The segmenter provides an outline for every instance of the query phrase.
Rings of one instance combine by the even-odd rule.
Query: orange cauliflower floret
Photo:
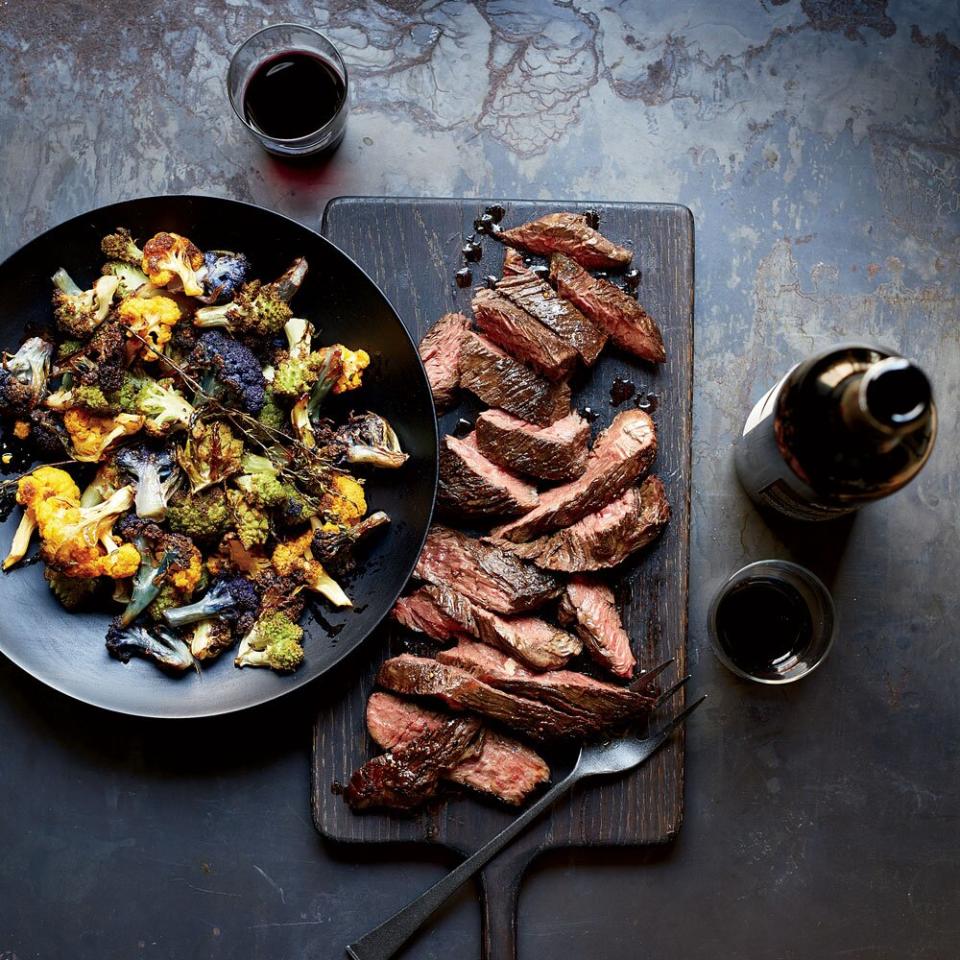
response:
[[[196,273],[204,264],[204,254],[188,239],[175,233],[161,232],[152,237],[144,246],[141,267],[155,286],[167,287],[176,277],[187,296],[200,296],[203,292],[203,286]]]
[[[309,589],[322,595],[332,604],[339,607],[353,605],[338,583],[327,574],[323,567],[314,557],[311,550],[313,531],[309,530],[295,539],[279,542],[275,548],[272,557],[274,567],[279,574],[297,578]]]
[[[35,503],[35,514],[42,542],[42,557],[49,566],[71,577],[78,578],[104,576],[123,578],[135,575],[140,563],[140,554],[131,543],[118,546],[113,538],[112,529],[118,518],[132,507],[134,498],[133,486],[124,486],[95,507],[80,507],[78,498],[55,495],[49,496]]]
[[[16,497],[18,503],[24,507],[24,513],[13,539],[10,550],[3,564],[3,569],[7,569],[23,559],[27,551],[33,532],[37,529],[36,506],[49,498],[58,497],[79,502],[80,491],[70,475],[61,469],[43,466],[19,479]]]
[[[347,474],[335,474],[332,479],[330,488],[323,496],[321,502],[321,512],[338,523],[350,527],[364,517],[367,511],[363,487],[359,481]]]
[[[109,446],[116,440],[136,433],[144,425],[144,417],[122,413],[112,417],[98,416],[83,408],[69,408],[64,415],[64,424],[71,438],[75,460],[86,462],[97,462],[103,458]]]
[[[340,344],[333,348],[339,350],[342,367],[332,389],[333,394],[339,394],[359,388],[361,384],[363,371],[369,366],[370,360],[369,354],[364,349],[352,350]]]
[[[155,361],[171,338],[173,328],[181,317],[181,310],[175,301],[166,296],[138,297],[134,296],[127,298],[121,302],[118,313],[119,321],[148,342],[149,346],[134,339],[128,343],[128,350],[132,350],[131,357],[139,355],[144,362]]]

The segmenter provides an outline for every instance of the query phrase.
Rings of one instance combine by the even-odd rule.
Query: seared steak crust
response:
[[[475,611],[475,619],[481,639],[489,645],[502,648],[532,669],[544,671],[561,669],[569,659],[582,651],[582,642],[575,636],[539,619],[531,617],[505,618],[478,608]]]
[[[476,518],[515,516],[533,509],[539,501],[536,488],[490,461],[478,450],[475,433],[462,439],[447,435],[441,443],[438,507],[452,516]]]
[[[589,424],[576,411],[546,427],[540,427],[517,418],[502,410],[486,410],[476,420],[476,436],[479,449],[490,460],[510,470],[543,480],[554,482],[568,481],[580,477],[586,466],[590,433]]]
[[[528,541],[539,534],[575,523],[588,514],[599,510],[618,497],[648,470],[656,454],[656,435],[652,419],[642,410],[630,410],[618,414],[608,429],[600,435],[588,458],[586,470],[580,478],[542,493],[539,506],[517,520],[493,531],[493,536],[519,542]]]
[[[512,805],[519,805],[539,786],[549,779],[549,767],[533,749],[512,738],[493,730],[485,729],[479,753],[463,760],[443,775],[446,779],[492,796]],[[383,692],[373,692],[368,701],[366,715],[367,727],[372,739],[383,749],[390,750],[412,741],[427,732],[440,729],[449,716]]]
[[[440,642],[449,642],[463,636],[476,637],[479,632],[474,617],[475,605],[448,587],[427,585],[398,600],[389,614],[393,620],[409,629],[422,633]]]
[[[498,231],[496,237],[511,246],[519,246],[534,253],[548,255],[555,252],[563,253],[590,269],[620,268],[630,264],[633,254],[630,249],[616,245],[588,225],[586,215],[561,212],[548,215],[511,229]]]
[[[600,582],[576,576],[567,585],[558,613],[561,622],[573,626],[591,657],[619,677],[630,678],[636,667],[636,659],[631,648],[630,640],[622,624],[613,593],[609,586]]]
[[[453,404],[459,382],[459,370],[462,339],[470,325],[469,319],[461,313],[449,313],[441,317],[420,341],[419,352],[427,374],[437,409],[442,411]]]
[[[478,330],[516,359],[528,364],[548,379],[555,382],[567,378],[575,367],[578,355],[576,350],[527,312],[492,290],[480,289],[471,302]]]
[[[511,554],[500,545],[481,541],[441,525],[433,525],[430,530],[414,574],[417,578],[442,587],[448,587],[486,609],[505,614],[524,613],[542,605],[560,593],[560,586],[555,578]]]
[[[462,761],[477,755],[482,748],[483,732],[480,722],[473,718],[451,718],[436,729],[428,730],[414,739],[399,745],[393,750],[369,761],[354,773],[344,793],[345,801],[355,809],[382,807],[403,810],[413,809],[435,795],[439,780]]]
[[[592,321],[608,333],[617,345],[643,359],[657,363],[665,362],[666,355],[661,332],[656,323],[636,301],[607,280],[594,277],[568,257],[556,253],[551,259],[551,276],[560,294],[573,303]]]
[[[570,410],[570,387],[565,383],[555,384],[541,377],[523,363],[509,356],[484,337],[469,331],[464,337],[460,359],[460,382],[462,387],[472,392],[488,406],[501,407],[519,417],[541,425],[547,425],[567,415]]]

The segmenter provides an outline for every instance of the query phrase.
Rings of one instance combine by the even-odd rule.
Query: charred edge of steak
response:
[[[399,745],[393,750],[366,763],[354,773],[344,793],[344,800],[355,809],[380,807],[410,811],[435,795],[440,779],[463,760],[474,757],[481,750],[483,734],[480,722],[472,718],[452,718],[435,730],[428,730],[408,743]]]
[[[437,409],[444,410],[454,403],[459,383],[460,354],[463,337],[470,327],[470,320],[462,313],[447,313],[439,319],[420,341],[419,353],[427,374]]]
[[[445,774],[446,779],[513,805],[519,805],[550,777],[549,765],[531,748],[504,734],[485,728],[482,745],[475,756],[463,759]],[[384,692],[374,692],[368,700],[366,713],[367,727],[371,737],[381,748],[388,750],[412,740],[429,730],[439,729],[450,716]]]
[[[556,253],[551,259],[551,277],[561,295],[572,302],[591,320],[607,332],[617,345],[643,359],[656,363],[663,363],[667,358],[660,328],[640,304],[607,280],[594,277],[571,259]]]
[[[499,231],[496,235],[498,239],[512,246],[519,246],[537,254],[563,253],[588,268],[621,268],[629,264],[633,256],[632,250],[614,243],[589,226],[585,215],[559,211],[513,228]]]
[[[599,437],[589,456],[584,474],[576,480],[542,493],[539,506],[522,517],[493,531],[493,537],[521,542],[529,540],[542,533],[575,523],[588,514],[595,512],[622,495],[625,490],[647,471],[655,458],[657,446],[655,428],[652,420],[644,411],[630,410],[618,414],[608,428]]]
[[[582,643],[579,638],[556,627],[543,620],[531,617],[504,618],[483,610],[476,610],[476,621],[480,637],[485,643],[504,649],[532,669],[543,671],[557,670],[564,666],[570,658],[582,653]]]
[[[460,360],[460,384],[489,406],[500,407],[526,420],[545,426],[570,413],[570,388],[568,383],[551,383],[521,362],[509,356],[487,339],[470,331],[464,337]]]
[[[589,424],[576,411],[544,428],[528,423],[500,410],[489,410],[481,413],[476,422],[476,436],[479,449],[490,460],[510,470],[545,481],[556,482],[570,481],[582,475],[586,467],[590,434]]]
[[[420,588],[397,601],[391,612],[391,618],[408,629],[422,633],[439,642],[449,642],[463,636],[474,637],[478,635],[474,616],[475,608],[467,599],[448,587],[429,585]]]
[[[516,516],[532,510],[539,501],[536,488],[506,471],[503,467],[488,460],[478,449],[475,432],[462,439],[446,435],[441,446],[438,504],[441,510],[456,517],[465,516],[477,518]]]
[[[630,640],[623,626],[612,591],[607,584],[578,577],[568,583],[558,611],[559,622],[573,626],[591,657],[602,666],[623,679],[631,677],[636,667],[636,658],[632,650]]]
[[[575,368],[578,354],[574,348],[556,335],[536,318],[506,298],[491,290],[480,289],[471,302],[477,326],[482,333],[516,359],[528,364],[548,379],[555,382],[567,378]]]
[[[555,577],[514,556],[498,544],[481,541],[436,523],[431,527],[415,570],[416,577],[442,587],[447,587],[486,609],[503,614],[525,613],[542,605],[560,594],[561,586]]]

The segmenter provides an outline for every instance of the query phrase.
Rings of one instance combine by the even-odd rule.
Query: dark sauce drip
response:
[[[624,275],[624,278],[627,288],[631,290],[636,290],[640,285],[642,278],[642,273],[638,268],[634,267],[627,270]]]
[[[345,785],[339,781],[335,780],[331,784],[331,793],[334,795],[339,796],[343,795],[346,789]]]
[[[584,419],[591,423],[595,422],[599,418],[600,414],[591,407],[587,406],[582,408],[580,412]]]
[[[636,387],[633,382],[625,378],[616,376],[610,388],[611,405],[618,406],[625,402],[633,397],[636,391]]]
[[[466,261],[471,262],[476,262],[480,260],[482,256],[482,247],[480,243],[473,239],[469,239],[462,247],[462,253]]]
[[[813,625],[810,612],[800,593],[790,584],[772,577],[756,577],[737,584],[720,602],[716,616],[717,635],[721,647],[731,661],[747,674],[766,675],[776,674],[796,663],[809,646],[813,635]]]
[[[473,424],[468,420],[462,417],[456,423],[452,432],[455,437],[461,438],[469,434],[473,429]]]
[[[499,224],[504,218],[506,211],[502,205],[498,204],[494,204],[485,208],[484,215],[490,217],[494,223]]]
[[[659,401],[658,395],[649,393],[644,396],[640,394],[635,400],[635,406],[644,411],[651,414],[657,410]]]
[[[488,289],[494,289],[499,281],[497,276],[491,274],[485,277],[485,284]]]
[[[293,139],[305,136],[320,129],[334,117],[344,102],[345,88],[343,79],[331,64],[314,54],[302,51],[288,51],[265,60],[256,70],[249,81],[243,95],[244,116],[247,122],[268,136],[279,139]]]
[[[499,232],[500,228],[497,221],[489,212],[485,212],[484,214],[474,220],[473,224],[475,232],[482,235],[494,235]]]
[[[462,289],[469,287],[472,283],[473,277],[472,272],[467,266],[457,271],[455,275],[455,281],[458,287]]]
[[[585,212],[584,216],[585,216],[587,225],[595,230],[599,229],[600,223],[600,215],[598,210],[590,210]]]

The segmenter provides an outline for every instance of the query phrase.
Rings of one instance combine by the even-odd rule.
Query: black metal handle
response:
[[[571,789],[581,775],[575,769],[514,820],[511,824],[424,893],[382,924],[347,948],[347,952],[353,960],[388,960],[460,887],[506,846],[534,820]]]

